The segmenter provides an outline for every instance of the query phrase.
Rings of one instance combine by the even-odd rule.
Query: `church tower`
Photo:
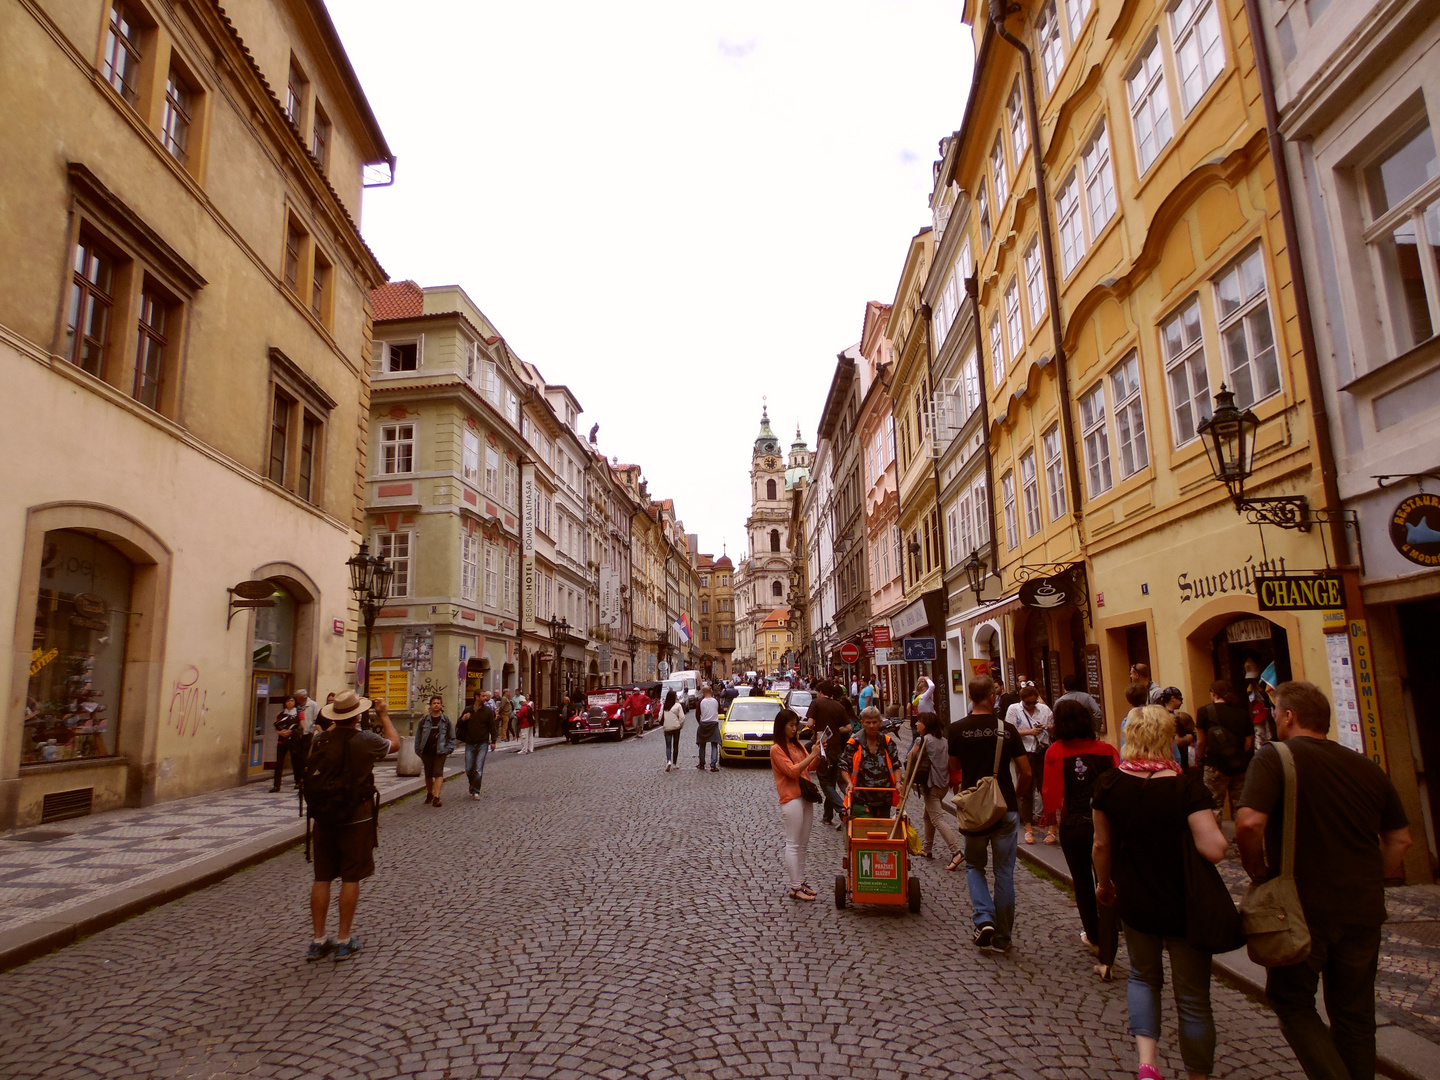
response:
[[[771,427],[767,407],[763,407],[759,432],[753,444],[750,474],[751,492],[751,511],[746,523],[747,557],[736,573],[737,603],[737,661],[743,658],[769,671],[772,647],[761,627],[776,608],[786,608],[795,561],[790,532],[791,493],[799,471],[808,474],[811,456],[798,436],[787,461],[783,446]],[[777,638],[778,652],[785,652],[790,644],[788,628],[771,627]]]

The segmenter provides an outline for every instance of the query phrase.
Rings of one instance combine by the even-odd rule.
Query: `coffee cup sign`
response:
[[[1041,609],[1053,609],[1061,607],[1069,601],[1072,589],[1069,571],[1052,577],[1033,579],[1022,583],[1019,594],[1020,602],[1023,606]]]

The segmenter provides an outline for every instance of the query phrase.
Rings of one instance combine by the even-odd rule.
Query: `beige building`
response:
[[[697,645],[700,652],[700,671],[707,677],[727,679],[732,673],[731,662],[735,648],[734,624],[735,620],[734,603],[733,564],[726,554],[716,560],[712,555],[700,554],[696,561],[699,595]]]
[[[11,62],[0,66],[6,158],[27,164],[7,175],[0,283],[0,363],[12,414],[0,437],[14,462],[0,514],[0,601],[10,662],[0,674],[0,828],[185,796],[246,781],[273,757],[272,720],[287,693],[303,687],[319,695],[349,683],[356,633],[346,563],[357,545],[368,420],[368,293],[385,275],[358,233],[364,165],[394,162],[321,2],[276,0],[235,9],[129,0],[39,1],[0,7],[0,39]],[[234,586],[257,581],[274,605],[234,608]]]

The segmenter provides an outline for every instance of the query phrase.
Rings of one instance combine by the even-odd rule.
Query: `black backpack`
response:
[[[1207,743],[1207,756],[1213,755],[1212,759],[1223,774],[1231,776],[1244,774],[1253,754],[1245,748],[1244,740],[1234,731],[1220,722],[1219,707],[1212,704],[1200,710]]]
[[[309,862],[310,820],[334,827],[352,823],[359,808],[368,798],[372,803],[372,822],[378,824],[378,793],[368,761],[359,760],[352,754],[350,744],[358,732],[357,728],[343,728],[337,725],[319,735],[314,741],[304,769],[302,789],[307,812],[306,858]]]

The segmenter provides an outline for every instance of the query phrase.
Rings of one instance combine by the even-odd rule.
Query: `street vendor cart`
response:
[[[894,819],[883,818],[851,817],[847,823],[847,852],[842,864],[843,872],[835,877],[835,901],[837,909],[843,909],[848,902],[857,905],[908,905],[910,913],[918,913],[921,908],[921,889],[918,877],[909,874],[909,854],[907,847],[906,817],[902,810]],[[860,788],[856,791],[883,791],[893,794],[894,788]]]

